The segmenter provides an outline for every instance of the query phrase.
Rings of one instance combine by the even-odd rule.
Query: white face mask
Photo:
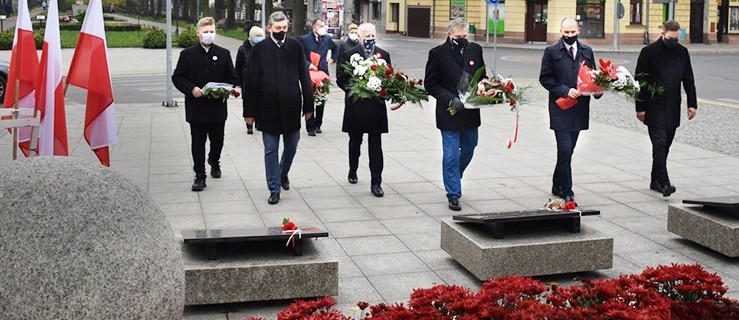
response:
[[[216,33],[202,33],[201,36],[203,44],[207,45],[211,45],[214,41],[216,37]]]
[[[326,35],[327,33],[327,29],[329,28],[325,27],[322,27],[317,30],[317,34],[320,36]]]
[[[348,38],[353,41],[357,41],[358,37],[357,34],[350,34],[349,33]]]

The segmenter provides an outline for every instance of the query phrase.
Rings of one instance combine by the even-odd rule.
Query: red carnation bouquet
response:
[[[320,54],[313,52],[310,53],[311,64],[309,67],[309,71],[311,79],[311,82],[313,89],[314,104],[319,105],[326,101],[330,92],[331,80],[329,75],[322,71],[318,70],[318,66],[320,59]]]
[[[226,83],[208,82],[203,88],[204,94],[207,98],[214,99],[220,99],[224,102],[231,96],[238,98],[241,93],[239,88],[235,88],[233,85]]]
[[[412,77],[402,72],[396,70],[383,59],[378,53],[365,59],[358,53],[351,56],[349,61],[343,64],[342,67],[346,72],[352,75],[349,85],[349,95],[355,99],[362,99],[375,98],[381,100],[388,100],[395,104],[391,109],[396,110],[407,102],[420,105],[421,101],[428,101],[428,94],[423,87],[423,81]]]
[[[592,69],[586,65],[584,61],[582,62],[578,73],[577,86],[577,90],[586,96],[597,94],[601,94],[607,90],[623,93],[632,100],[636,100],[641,89],[641,85],[625,67],[621,66],[617,66],[609,60],[599,59],[599,64],[600,70]],[[564,110],[569,109],[578,103],[576,98],[565,97],[567,98],[559,98],[556,102],[559,107]]]

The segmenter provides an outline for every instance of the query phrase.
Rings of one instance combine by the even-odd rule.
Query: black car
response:
[[[7,86],[7,80],[9,69],[9,65],[8,63],[4,61],[0,61],[0,104],[2,104],[5,98],[5,94]]]

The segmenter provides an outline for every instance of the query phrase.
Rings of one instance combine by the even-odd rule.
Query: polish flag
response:
[[[49,0],[48,9],[41,64],[36,93],[36,106],[41,112],[41,119],[39,137],[39,156],[68,156],[68,144],[66,124],[64,96],[62,84],[62,64],[58,12],[57,0]]]
[[[116,144],[117,140],[115,112],[113,95],[107,55],[107,45],[104,30],[104,20],[101,0],[90,0],[71,64],[66,83],[80,87],[87,90],[87,95],[84,128],[84,137],[102,164],[110,167],[109,146]]]
[[[13,108],[16,100],[16,79],[20,80],[18,88],[18,108],[33,108],[35,105],[35,98],[34,94],[38,73],[39,62],[35,44],[34,37],[27,0],[18,0],[18,14],[6,86],[6,91],[4,103],[4,108]],[[30,128],[21,128],[19,131],[19,145],[23,153],[27,156],[28,154],[30,135]]]

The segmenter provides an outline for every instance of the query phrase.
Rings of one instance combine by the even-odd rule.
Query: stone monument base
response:
[[[182,252],[185,269],[185,305],[219,304],[239,302],[277,300],[329,296],[338,294],[338,262],[319,253],[310,241],[305,241],[302,256],[295,256],[285,250],[285,242],[272,242],[219,244],[219,260],[209,260],[204,246],[182,245]]]
[[[668,222],[667,226],[669,231],[701,245],[733,258],[739,257],[739,219],[732,215],[720,212],[715,212],[700,206],[680,204],[676,204],[668,206]]]
[[[580,233],[573,233],[544,224],[511,224],[504,239],[495,239],[487,233],[481,225],[455,222],[446,218],[441,224],[441,248],[479,279],[484,281],[490,278],[514,274],[522,276],[536,276],[579,272],[611,268],[613,260],[613,239],[583,224]]]

